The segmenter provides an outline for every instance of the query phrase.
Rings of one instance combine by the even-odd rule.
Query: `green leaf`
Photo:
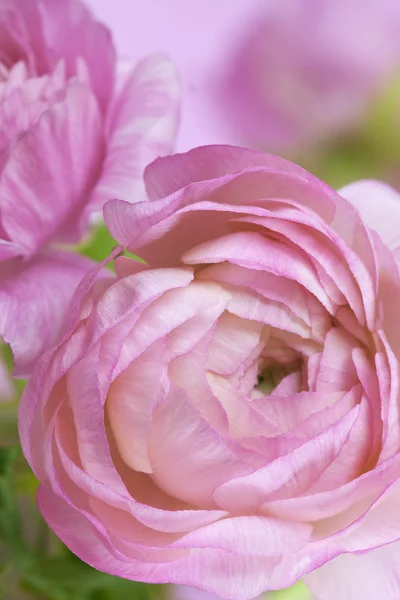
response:
[[[78,247],[78,250],[81,254],[98,262],[102,261],[107,258],[118,245],[118,244],[112,237],[108,231],[104,223],[103,223],[94,229],[88,241]],[[124,254],[132,259],[140,262],[144,262],[140,257],[125,251]],[[114,265],[110,264],[106,266],[112,270]]]
[[[93,230],[89,240],[80,246],[78,250],[81,254],[94,260],[100,262],[108,257],[118,244],[112,237],[104,224],[101,224]]]
[[[0,402],[0,448],[4,448],[12,446],[18,445],[19,441],[18,430],[18,402],[14,401],[12,402]],[[1,471],[1,459],[0,457],[0,473]]]
[[[11,376],[12,370],[13,372],[13,367],[14,363],[12,353],[10,347],[6,344],[0,341],[0,355],[7,367]],[[19,401],[24,388],[26,384],[26,380],[20,379],[13,379],[13,382],[15,390],[15,396],[14,401]]]
[[[0,448],[0,532],[2,541],[10,551],[15,558],[20,556],[21,562],[24,558],[25,554],[21,528],[21,521],[13,488],[13,478],[14,468],[17,460],[21,455],[21,450],[17,447],[8,447],[6,448]]]

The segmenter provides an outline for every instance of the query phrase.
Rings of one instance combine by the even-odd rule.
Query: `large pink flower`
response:
[[[400,597],[398,500],[400,496],[400,322],[398,318],[400,205],[398,193],[378,182],[359,182],[338,193],[297,166],[276,157],[233,147],[207,147],[156,161],[146,170],[145,179],[151,201],[135,204],[115,200],[105,206],[106,221],[117,240],[149,261],[147,266],[121,256],[115,260],[116,277],[93,285],[87,277],[76,294],[70,325],[61,343],[40,360],[23,398],[20,415],[20,432],[25,453],[41,483],[38,499],[44,518],[73,552],[98,569],[140,581],[185,583],[233,600],[251,599],[263,591],[289,587],[302,577],[320,600],[371,600]]]
[[[0,334],[12,345],[19,371],[25,372],[47,344],[54,341],[64,309],[77,284],[90,265],[89,261],[60,252],[50,253],[49,244],[78,242],[87,230],[90,213],[100,209],[105,200],[115,197],[124,197],[134,202],[145,198],[142,180],[143,167],[157,156],[170,152],[176,126],[178,88],[175,73],[169,61],[162,57],[151,57],[136,65],[125,63],[117,69],[115,52],[109,31],[95,20],[87,8],[77,0],[0,0],[0,262]]]

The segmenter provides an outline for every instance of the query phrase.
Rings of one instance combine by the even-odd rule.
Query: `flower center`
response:
[[[288,364],[281,364],[277,362],[270,362],[266,365],[264,364],[261,368],[257,376],[257,382],[255,389],[264,394],[270,394],[281,382],[286,376],[301,370],[301,365],[299,360],[296,361]]]

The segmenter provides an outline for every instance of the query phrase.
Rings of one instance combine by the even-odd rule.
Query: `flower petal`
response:
[[[84,61],[89,77],[90,86],[94,90],[103,111],[105,111],[110,101],[114,86],[116,55],[111,33],[104,25],[96,21],[90,11],[83,2],[72,2],[64,0],[56,2],[52,0],[40,0],[39,9],[41,19],[42,35],[46,47],[44,53],[42,67],[44,71],[51,70],[60,59],[66,60],[67,76],[71,77],[76,74],[79,67],[79,61]],[[28,4],[23,0],[19,0],[19,4],[24,5]]]
[[[373,180],[362,180],[350,184],[339,190],[339,194],[356,207],[366,225],[377,232],[388,247],[393,250],[400,246],[400,196],[399,192],[390,186],[382,182]]]
[[[289,175],[294,175],[306,180],[309,184],[317,186],[324,193],[332,194],[333,190],[305,170],[292,162],[273,155],[244,148],[226,145],[210,145],[192,149],[188,152],[158,159],[148,166],[145,172],[145,182],[150,199],[158,199],[173,193],[191,183],[218,178],[231,174],[237,173],[249,168],[263,167]],[[327,202],[325,209],[333,215],[333,205]]]
[[[164,373],[163,356],[165,349],[165,340],[161,339],[146,350],[123,371],[110,386],[107,399],[107,412],[114,435],[116,444],[124,461],[131,469],[151,474],[152,468],[148,456],[147,444],[150,433],[152,416],[158,405],[162,403],[168,391],[168,381]]]
[[[172,545],[178,548],[214,548],[223,549],[236,554],[243,554],[251,556],[281,556],[282,554],[295,552],[304,547],[308,540],[312,531],[312,526],[307,524],[288,522],[273,518],[261,516],[240,516],[221,520],[186,534]]]
[[[382,547],[365,554],[345,554],[334,559],[304,577],[305,583],[317,597],[326,600],[353,600],[358,597],[367,600],[374,600],[378,598],[397,599],[400,582],[400,541]]]
[[[145,166],[156,157],[171,152],[177,128],[179,99],[179,88],[176,73],[171,62],[162,56],[152,56],[139,63],[131,72],[121,92],[114,100],[109,117],[108,146],[101,177],[91,202],[100,208],[110,198],[120,198],[130,202],[146,201],[147,195],[144,187],[143,174]]]
[[[22,247],[26,255],[31,255],[51,238],[56,237],[62,241],[79,241],[82,232],[78,222],[78,216],[84,205],[102,159],[102,123],[96,102],[91,92],[85,85],[73,81],[68,86],[65,98],[44,113],[36,124],[14,147],[0,176],[0,201],[2,226],[11,240]]]
[[[225,233],[230,229],[228,222],[235,215],[263,215],[265,207],[274,207],[286,204],[308,212],[313,211],[329,223],[334,217],[333,201],[336,192],[316,182],[312,185],[297,173],[290,173],[267,167],[254,167],[238,173],[229,174],[217,179],[192,182],[185,187],[164,198],[142,203],[131,204],[122,200],[111,200],[104,205],[104,216],[107,226],[115,239],[132,250],[144,247],[153,265],[174,261],[192,245]],[[185,230],[178,237],[175,230],[180,227]],[[351,222],[355,219],[350,216]]]
[[[30,261],[25,263],[20,257],[0,264],[0,334],[12,349],[15,361],[15,374],[22,375],[29,373],[37,358],[48,348],[56,342],[62,328],[65,315],[71,299],[81,279],[95,265],[90,260],[68,252],[54,251],[47,254],[40,254]]]
[[[268,588],[268,580],[279,559],[273,558],[242,556],[221,550],[209,549],[200,549],[189,555],[173,562],[161,563],[138,561],[119,552],[106,537],[105,532],[101,531],[80,512],[55,495],[50,489],[40,486],[38,493],[38,502],[40,510],[46,521],[64,543],[83,561],[100,570],[128,579],[153,583],[164,583],[168,582],[192,585],[199,587],[229,600],[251,600]]]
[[[152,426],[149,445],[149,456],[154,472],[153,478],[162,489],[201,508],[216,508],[211,494],[218,485],[235,477],[249,473],[252,469],[229,448],[190,402],[186,393],[178,387],[171,389],[169,397],[160,408],[155,411]],[[179,469],[175,468],[179,463]]]

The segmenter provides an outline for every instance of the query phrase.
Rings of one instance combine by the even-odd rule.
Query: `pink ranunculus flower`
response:
[[[187,584],[232,600],[249,600],[262,592],[290,587],[301,578],[320,600],[400,598],[398,501],[400,497],[400,336],[399,303],[400,195],[378,182],[358,182],[338,193],[299,167],[282,159],[238,147],[206,147],[155,161],[144,173],[149,202],[111,201],[104,206],[106,222],[117,241],[146,259],[148,265],[117,257],[115,278],[92,284],[95,272],[83,281],[75,297],[69,327],[60,343],[39,361],[23,397],[20,412],[20,433],[24,452],[41,484],[38,501],[45,520],[74,553],[94,567],[129,579]]]
[[[0,335],[12,345],[18,372],[25,375],[36,358],[55,338],[62,322],[63,311],[82,276],[91,266],[91,262],[60,250],[53,251],[55,244],[78,243],[87,230],[91,213],[100,210],[104,201],[114,197],[124,197],[134,202],[145,198],[142,180],[144,166],[159,155],[170,152],[177,121],[178,87],[175,73],[167,58],[152,56],[135,65],[131,63],[118,64],[110,33],[79,0],[0,0]]]

